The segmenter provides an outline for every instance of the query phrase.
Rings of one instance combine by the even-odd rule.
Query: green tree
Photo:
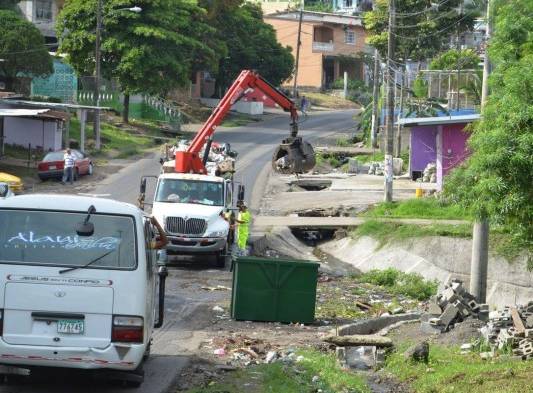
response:
[[[452,49],[440,54],[431,61],[430,65],[430,69],[435,70],[456,70],[459,64],[460,69],[479,69],[480,57],[473,49],[460,50]]]
[[[506,226],[514,237],[515,243],[525,247],[529,253],[530,259],[533,246],[533,71],[533,17],[533,2],[526,0],[503,0],[495,2],[495,32],[489,47],[489,55],[495,66],[490,79],[491,93],[482,113],[482,120],[475,125],[469,144],[472,154],[464,165],[453,171],[446,183],[445,192],[454,200],[470,208],[479,217],[489,217],[493,223]]]
[[[219,7],[217,12],[212,12],[208,4],[208,13],[212,16],[212,25],[218,30],[213,40],[223,43],[225,48],[224,53],[220,58],[216,75],[217,92],[220,96],[243,69],[253,69],[274,85],[278,85],[291,75],[294,65],[294,60],[289,47],[284,47],[278,43],[273,27],[263,21],[262,11],[258,4],[234,2],[232,7]]]
[[[205,10],[199,7],[195,0],[141,0],[134,3],[143,9],[140,13],[129,12],[123,8],[132,6],[121,0],[106,0],[104,4],[101,49],[102,76],[107,79],[117,79],[124,96],[124,120],[128,122],[129,95],[139,93],[163,96],[172,89],[186,84],[190,79],[190,73],[196,63],[215,63],[217,59],[216,53],[209,44],[214,29],[207,24]],[[67,60],[80,75],[93,75],[94,71],[95,33],[97,0],[68,0],[60,14],[57,25],[57,33],[62,36],[60,51],[67,54]]]
[[[471,29],[478,10],[464,7],[462,14],[458,12],[459,6],[464,0],[456,0],[438,1],[439,6],[435,8],[434,1],[428,0],[396,0],[396,20],[393,31],[396,49],[396,59],[424,60],[432,57],[449,44],[451,35]],[[374,10],[364,13],[364,25],[369,33],[368,42],[379,50],[381,55],[386,59],[388,36],[387,30],[389,14],[388,5],[389,0],[376,0]]]
[[[3,61],[0,62],[0,77],[5,81],[7,90],[12,90],[17,76],[22,75],[36,77],[44,77],[50,75],[53,71],[53,61],[46,48],[44,38],[36,27],[14,11],[4,9],[0,9],[0,57]]]

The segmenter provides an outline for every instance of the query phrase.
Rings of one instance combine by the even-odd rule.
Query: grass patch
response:
[[[303,356],[304,360],[293,365],[287,365],[279,362],[254,366],[227,374],[220,380],[214,381],[203,387],[192,388],[186,392],[191,393],[262,393],[266,392],[285,393],[294,393],[315,392],[320,390],[324,393],[336,393],[340,392],[361,393],[370,392],[363,378],[355,373],[345,371],[340,368],[333,353],[326,354],[315,350],[302,350],[297,353]],[[319,376],[318,381],[312,382],[313,376]]]
[[[370,154],[363,154],[355,156],[358,162],[362,164],[366,164],[371,162],[378,161],[380,162],[384,161],[384,153],[378,152],[377,152]]]
[[[467,220],[471,218],[467,211],[457,205],[447,204],[433,197],[410,199],[399,202],[386,202],[380,203],[364,214],[367,216],[372,217],[411,218],[438,219],[454,219]]]
[[[323,93],[313,92],[306,92],[305,95],[311,103],[311,110],[315,106],[331,109],[352,108],[359,108],[360,106],[349,100],[336,96]]]
[[[24,160],[28,160],[29,157],[31,161],[40,161],[44,156],[44,152],[41,150],[35,150],[33,146],[30,158],[28,152],[28,146],[22,147],[24,146],[11,145],[5,144],[4,147],[5,156],[7,157]]]
[[[101,122],[101,136],[102,148],[100,152],[94,151],[94,134],[91,122],[86,124],[86,150],[94,157],[112,155],[118,158],[127,158],[141,153],[145,149],[155,146],[156,142],[154,138],[147,137],[135,134],[130,131],[127,131],[107,123]],[[71,119],[70,138],[80,141],[80,122],[76,119]]]
[[[400,380],[408,382],[416,393],[438,393],[442,392],[467,393],[483,393],[487,392],[498,393],[527,392],[531,391],[531,376],[533,372],[533,362],[516,361],[504,356],[489,362],[481,360],[478,354],[460,355],[460,350],[454,347],[450,348],[436,345],[430,345],[430,362],[429,367],[425,364],[406,362],[402,351],[395,352],[387,359],[386,370],[396,375]]]
[[[447,224],[415,225],[388,222],[384,222],[373,220],[368,220],[353,230],[350,234],[353,238],[358,238],[364,236],[368,236],[373,238],[379,242],[379,248],[390,242],[396,242],[412,238],[416,238],[434,236],[440,236],[466,238],[471,238],[472,234],[472,228],[470,224],[452,225]]]
[[[405,273],[392,268],[390,268],[383,270],[372,270],[358,277],[360,281],[384,287],[389,291],[397,294],[407,296],[414,299],[421,300],[425,300],[436,294],[438,286],[438,282],[425,280],[420,274],[414,273]]]
[[[237,113],[230,113],[222,123],[221,126],[226,127],[238,127],[247,125],[251,123],[260,121],[261,119],[257,117],[251,116],[245,114]]]

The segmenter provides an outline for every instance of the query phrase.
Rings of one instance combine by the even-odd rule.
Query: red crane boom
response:
[[[175,170],[179,173],[189,173],[206,174],[205,164],[199,156],[204,146],[212,137],[216,129],[235,103],[251,89],[258,89],[273,100],[286,111],[290,113],[291,118],[290,129],[290,137],[284,140],[273,156],[273,165],[276,170],[286,173],[299,173],[313,168],[315,163],[314,152],[311,146],[298,137],[298,116],[296,104],[288,97],[273,86],[256,72],[249,70],[243,70],[218,104],[206,122],[198,132],[185,152],[175,152]],[[287,161],[284,165],[284,169],[276,166],[274,162],[283,157],[287,157]]]

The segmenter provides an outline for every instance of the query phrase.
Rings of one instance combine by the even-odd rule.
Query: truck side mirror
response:
[[[238,201],[244,201],[245,193],[245,186],[241,184],[238,187]]]
[[[144,179],[141,179],[140,188],[140,192],[141,194],[145,194],[146,192],[146,178],[142,178]]]

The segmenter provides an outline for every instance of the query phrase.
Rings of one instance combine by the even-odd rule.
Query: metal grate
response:
[[[185,219],[181,217],[166,217],[165,228],[168,233],[186,235],[202,235],[205,231],[207,226],[207,222],[203,219],[193,218]]]

